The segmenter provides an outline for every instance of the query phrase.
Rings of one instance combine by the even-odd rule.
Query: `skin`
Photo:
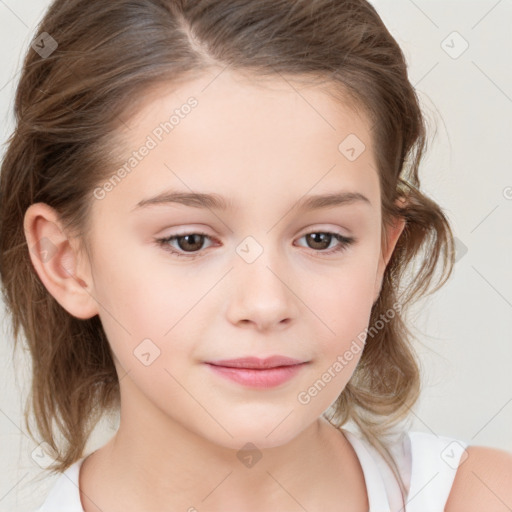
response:
[[[46,262],[30,254],[44,286],[70,314],[83,319],[99,314],[113,352],[121,388],[120,427],[111,441],[88,457],[83,464],[79,480],[85,511],[195,510],[302,511],[368,509],[364,479],[357,457],[345,437],[321,416],[346,386],[361,356],[361,349],[306,405],[297,400],[298,393],[309,389],[368,326],[371,309],[380,292],[383,274],[405,222],[401,219],[387,229],[388,244],[385,249],[381,235],[380,190],[368,121],[315,86],[305,87],[276,77],[263,84],[226,71],[205,75],[177,88],[160,87],[148,93],[144,104],[121,135],[126,159],[167,116],[193,95],[199,103],[103,200],[92,198],[91,255],[80,252],[76,240],[64,231],[55,211],[42,202],[28,208],[24,227],[30,248],[45,236],[58,248],[54,256]],[[252,355],[266,357],[277,353],[309,362],[294,378],[274,389],[251,389],[215,375],[203,361]],[[133,211],[138,202],[169,189],[217,193],[234,202],[234,209],[225,212],[176,204],[157,205]],[[356,202],[326,209],[299,212],[293,207],[302,196],[343,190],[363,193],[371,204]],[[154,238],[204,231],[212,238],[197,242],[196,259],[178,258],[154,242]],[[339,244],[334,237],[322,246],[304,235],[332,231],[357,240],[339,253],[321,255]],[[367,148],[352,162],[337,147],[350,134],[355,134]],[[161,353],[148,367],[133,355],[141,341],[149,338]],[[249,264],[235,251],[249,235],[263,248],[259,257]],[[236,454],[248,442],[254,443],[263,457],[251,468],[242,464]],[[168,242],[183,253],[195,241]]]

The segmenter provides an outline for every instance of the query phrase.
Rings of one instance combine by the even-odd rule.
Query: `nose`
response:
[[[233,270],[230,274],[232,285],[232,293],[229,300],[228,317],[231,323],[238,326],[251,326],[260,331],[264,331],[274,328],[284,328],[298,317],[299,310],[297,302],[299,300],[294,289],[292,272],[283,260],[283,256],[273,255],[266,249],[254,262],[248,263],[242,259],[237,261]]]

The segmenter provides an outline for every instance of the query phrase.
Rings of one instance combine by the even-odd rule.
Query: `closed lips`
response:
[[[249,357],[227,360],[218,360],[207,363],[216,366],[221,366],[231,368],[249,369],[262,370],[282,367],[299,365],[304,363],[304,361],[283,356],[274,356],[264,359],[253,357]]]

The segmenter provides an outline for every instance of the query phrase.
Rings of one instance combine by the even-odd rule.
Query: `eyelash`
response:
[[[173,249],[168,243],[177,239],[192,235],[197,235],[204,236],[212,241],[213,238],[203,232],[190,232],[177,235],[173,235],[163,238],[158,238],[154,241],[166,251],[178,257],[183,257],[191,259],[191,260],[201,256],[199,252],[187,254]],[[345,250],[351,245],[356,242],[356,239],[352,237],[346,237],[338,233],[325,231],[315,231],[306,233],[299,238],[313,234],[322,234],[333,235],[335,239],[341,242],[333,249],[322,251],[320,250],[310,249],[317,252],[321,255],[330,255],[336,253],[340,253]]]

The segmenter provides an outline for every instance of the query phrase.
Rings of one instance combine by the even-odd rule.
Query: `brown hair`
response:
[[[448,221],[439,206],[419,190],[418,167],[427,144],[425,123],[414,88],[408,80],[405,56],[373,7],[364,0],[68,0],[55,0],[37,29],[57,40],[58,48],[44,58],[30,48],[26,56],[15,98],[16,126],[2,164],[0,180],[0,268],[4,301],[11,316],[15,348],[22,327],[33,363],[31,393],[25,409],[25,422],[31,436],[28,405],[35,419],[40,437],[55,451],[53,471],[63,471],[82,456],[88,438],[103,413],[119,408],[119,384],[109,345],[98,316],[82,321],[66,312],[40,281],[31,262],[23,228],[24,214],[31,203],[44,202],[57,210],[63,222],[86,246],[92,191],[116,162],[112,138],[147,89],[164,82],[178,84],[214,65],[257,76],[323,79],[342,101],[365,113],[372,124],[372,145],[377,161],[381,191],[383,227],[399,214],[407,221],[384,275],[380,296],[372,310],[370,325],[375,325],[398,301],[402,310],[368,337],[361,359],[349,383],[333,405],[330,421],[338,427],[351,420],[399,474],[384,438],[406,416],[420,394],[420,368],[412,346],[413,337],[404,320],[405,308],[419,297],[437,290],[450,276],[454,262],[453,236]],[[439,262],[443,266],[438,285],[429,291]],[[67,445],[59,447],[53,428],[54,420]],[[418,264],[406,280],[411,261]],[[399,196],[408,200],[401,206],[395,203]]]

